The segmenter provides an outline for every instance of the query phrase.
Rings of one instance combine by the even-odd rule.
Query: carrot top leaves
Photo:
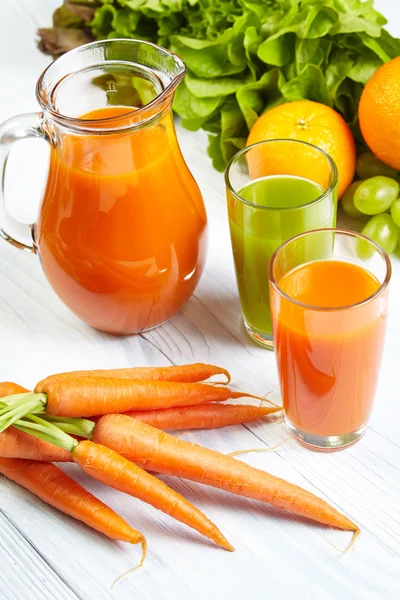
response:
[[[3,431],[12,425],[23,432],[27,433],[65,449],[70,450],[76,445],[76,441],[69,434],[78,436],[82,438],[91,438],[93,434],[95,426],[94,422],[87,419],[79,418],[75,418],[55,417],[43,414],[44,407],[43,402],[39,397],[39,404],[36,397],[32,401],[32,397],[43,396],[43,394],[33,394],[29,393],[6,397],[0,401],[0,429]],[[40,416],[37,414],[26,412],[29,409],[35,411],[35,407]],[[7,401],[12,397],[14,401]]]
[[[63,417],[48,415],[42,415],[42,419],[57,426],[60,429],[66,433],[87,439],[91,439],[95,426],[95,422],[88,419],[76,417]],[[15,422],[13,426],[16,426]]]
[[[43,413],[47,402],[46,394],[26,393],[25,393],[2,397],[2,407],[0,410],[0,432],[4,431],[7,428],[21,418],[30,413]]]
[[[32,414],[30,414],[16,424],[14,421],[14,426],[28,434],[32,435],[66,450],[72,452],[78,444],[78,441],[60,429],[55,423],[49,422],[39,416]]]

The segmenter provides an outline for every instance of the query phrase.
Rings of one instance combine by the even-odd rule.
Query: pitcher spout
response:
[[[170,51],[149,42],[141,42],[153,48],[155,53],[159,55],[159,63],[154,65],[159,72],[159,76],[165,87],[165,91],[170,91],[175,89],[183,79],[187,71],[186,65],[180,57]]]
[[[81,130],[112,130],[135,126],[154,118],[172,103],[174,91],[186,73],[186,66],[178,56],[163,48],[147,41],[126,39],[110,39],[95,42],[79,47],[62,56],[48,67],[38,81],[37,90],[37,98],[45,113],[60,125]],[[127,108],[124,118],[116,121],[109,119],[107,123],[93,123],[84,117],[96,109],[109,106],[122,106]]]

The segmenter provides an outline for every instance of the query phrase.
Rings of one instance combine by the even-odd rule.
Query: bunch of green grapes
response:
[[[362,229],[362,233],[378,243],[388,254],[392,254],[398,245],[400,237],[400,187],[399,183],[400,173],[381,161],[371,153],[367,152],[359,156],[357,163],[357,175],[361,178],[352,183],[343,195],[341,203],[346,214],[355,218],[367,215],[371,217]]]

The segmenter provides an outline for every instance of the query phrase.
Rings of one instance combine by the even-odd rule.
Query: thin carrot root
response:
[[[173,435],[175,436],[173,437],[182,438],[185,436],[194,443],[197,443],[197,440],[193,434],[190,430],[186,430],[182,431],[179,431],[179,433]]]
[[[344,553],[346,553],[350,551],[354,545],[357,539],[361,533],[361,529],[359,528],[355,531],[354,532],[352,538],[349,544],[345,550],[344,549]]]
[[[332,547],[339,552],[343,554],[347,553],[351,550],[355,543],[361,532],[361,531],[358,527],[353,533],[352,537],[349,543],[345,549],[344,550],[338,547],[324,536],[325,538]]]
[[[283,413],[279,418],[274,419],[273,423],[275,424],[279,424],[285,421],[285,417]]]
[[[113,589],[115,585],[127,576],[127,575],[143,566],[147,553],[147,542],[145,538],[144,537],[141,543],[142,555],[139,564],[129,569],[123,573],[116,579],[115,579],[110,588],[111,589]]]
[[[262,406],[263,403],[266,402],[270,403],[271,405],[282,410],[283,408],[282,406],[277,404],[268,398],[268,395],[274,392],[273,391],[273,390],[270,391],[263,395],[265,396],[259,398],[260,402],[260,406]]]
[[[265,394],[264,395],[262,399],[260,399],[260,401],[259,406],[261,407],[263,403],[264,402],[268,399],[268,395],[271,393],[274,393],[271,391],[269,391]]]
[[[289,441],[294,438],[288,437],[276,445],[272,447],[267,448],[263,448],[247,449],[235,451],[231,453],[226,454],[226,456],[234,457],[239,455],[251,453],[258,453],[274,451],[288,441]]]

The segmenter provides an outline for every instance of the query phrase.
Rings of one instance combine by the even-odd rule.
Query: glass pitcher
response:
[[[192,294],[203,269],[207,242],[206,212],[200,192],[182,156],[176,136],[171,108],[174,93],[186,70],[184,64],[177,56],[151,43],[133,40],[109,40],[86,44],[61,56],[44,71],[37,84],[37,97],[43,112],[13,117],[0,126],[0,168],[3,172],[0,203],[0,235],[16,247],[38,254],[47,279],[61,300],[81,319],[97,329],[116,334],[136,333],[155,327],[170,318]],[[29,226],[15,222],[6,211],[4,195],[4,175],[8,154],[14,142],[27,137],[45,138],[50,144],[50,162],[46,186],[36,224]]]

